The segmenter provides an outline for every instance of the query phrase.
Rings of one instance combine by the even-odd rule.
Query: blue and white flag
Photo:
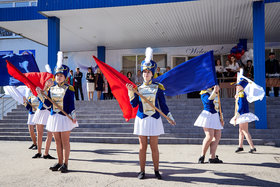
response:
[[[157,82],[163,84],[165,88],[165,95],[172,96],[184,94],[196,91],[204,90],[214,86],[218,84],[217,82],[214,59],[213,52],[214,51],[210,51],[185,62],[177,66],[171,70],[167,72],[153,80],[153,82]]]
[[[248,82],[247,86],[244,89],[245,94],[246,92],[248,102],[251,103],[255,101],[259,100],[261,101],[265,95],[265,93],[264,89],[260,86],[258,85],[254,82],[246,77],[242,75],[241,74],[241,78],[243,78],[247,80]]]
[[[8,73],[7,69],[7,65],[6,60],[10,61],[15,67],[23,73],[36,72],[40,72],[36,62],[32,54],[23,54],[21,55],[13,54],[11,55],[4,55],[0,56],[0,86],[8,86],[6,85],[15,86],[22,85],[24,84],[14,78]]]

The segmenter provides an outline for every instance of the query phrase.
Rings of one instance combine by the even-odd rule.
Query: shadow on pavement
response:
[[[99,149],[95,150],[71,150],[71,152],[86,152],[99,154],[110,155],[125,154],[138,154],[138,152],[134,152],[129,150],[113,149]]]

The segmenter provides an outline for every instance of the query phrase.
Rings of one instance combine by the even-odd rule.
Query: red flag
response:
[[[24,83],[30,89],[33,94],[33,95],[37,96],[36,87],[40,87],[42,89],[44,88],[45,82],[51,78],[53,78],[53,76],[51,73],[45,72],[40,72],[24,73],[20,72],[14,65],[7,60],[6,59],[7,65],[8,73],[16,79]]]
[[[132,82],[124,75],[119,72],[110,66],[100,60],[94,56],[93,56],[98,66],[104,75],[108,82],[110,86],[112,92],[118,102],[121,109],[123,113],[123,116],[127,122],[130,119],[135,118],[138,110],[138,107],[133,108],[131,104],[130,105],[130,100],[128,94],[128,90],[126,86],[127,83],[132,84],[134,88],[135,87],[137,86]]]

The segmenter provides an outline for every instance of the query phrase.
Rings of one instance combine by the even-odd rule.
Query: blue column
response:
[[[97,49],[97,58],[102,61],[105,62],[106,49],[105,46],[98,46]]]
[[[56,66],[57,60],[57,53],[60,49],[60,19],[56,17],[48,17],[48,64],[49,64],[52,71],[53,71],[55,66]]]
[[[263,1],[255,1],[257,2],[253,2],[253,37],[254,59],[254,79],[257,84],[261,86],[265,89],[266,88],[265,77],[265,5]],[[257,130],[258,129],[267,129],[267,118],[266,101],[266,97],[264,97],[262,101],[256,101],[255,104],[255,114],[259,117],[259,121],[256,121],[255,125]]]
[[[105,62],[106,50],[105,46],[97,46],[97,58],[103,62]],[[104,100],[104,96],[102,91],[101,98],[101,100]]]

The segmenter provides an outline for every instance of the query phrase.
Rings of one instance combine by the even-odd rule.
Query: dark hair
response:
[[[70,70],[70,72],[73,72],[73,70]]]
[[[274,55],[276,54],[273,52],[271,52],[270,51],[269,56]]]
[[[253,63],[252,60],[247,60],[247,64],[249,62]]]
[[[92,73],[93,71],[91,67],[90,67],[86,68],[89,70],[91,70]]]
[[[80,70],[80,68],[78,67],[75,69]]]
[[[130,74],[132,78],[132,73],[131,72],[127,72],[127,78],[129,74]]]
[[[220,61],[220,66],[221,64],[221,60],[219,59],[218,58],[215,62],[216,65],[218,65],[217,62]]]

